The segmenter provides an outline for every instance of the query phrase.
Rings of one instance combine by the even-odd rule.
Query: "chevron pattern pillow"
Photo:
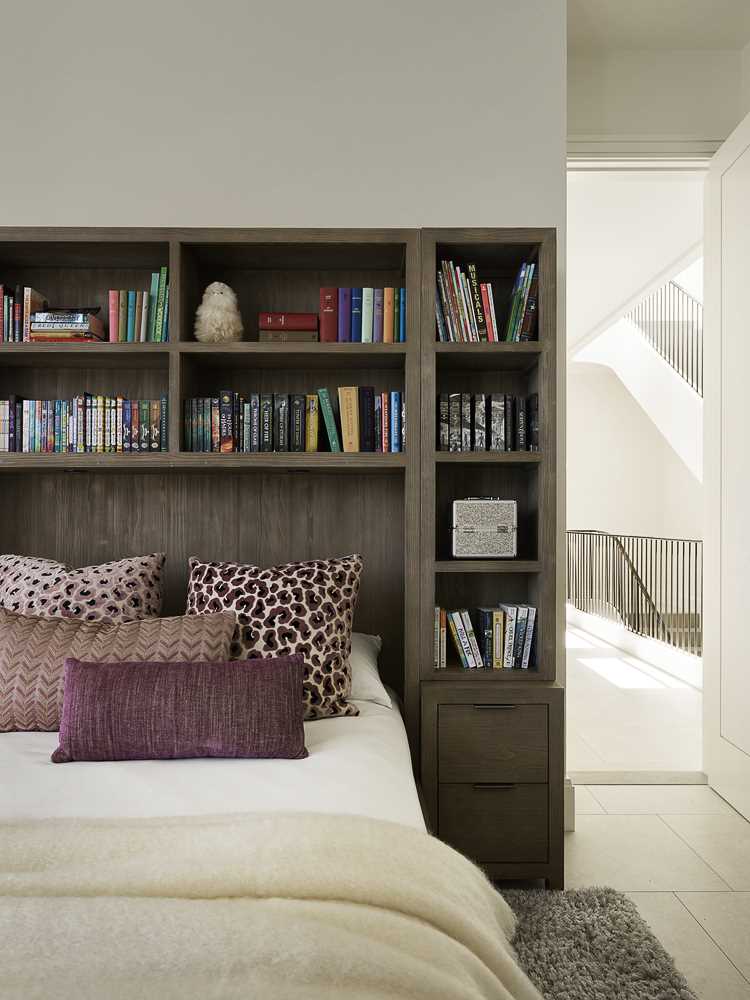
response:
[[[164,662],[228,661],[235,622],[234,615],[227,613],[155,619],[115,624],[82,621],[71,618],[45,618],[18,614],[0,608],[0,732],[19,731],[55,731],[59,729],[63,695],[64,663],[67,657],[96,662],[158,661]]]
[[[69,616],[91,621],[124,622],[159,616],[162,604],[162,575],[165,559],[164,553],[152,553],[79,568],[72,568],[52,560],[9,554],[0,555],[0,608],[21,613],[49,617]]]

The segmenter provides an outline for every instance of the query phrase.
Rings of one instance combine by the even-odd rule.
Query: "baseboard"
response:
[[[565,779],[564,788],[564,828],[565,832],[575,832],[575,788],[572,781],[569,777]]]
[[[595,771],[568,771],[568,779],[575,785],[629,785],[696,785],[707,784],[707,777],[704,772],[694,771],[610,771],[599,770]]]

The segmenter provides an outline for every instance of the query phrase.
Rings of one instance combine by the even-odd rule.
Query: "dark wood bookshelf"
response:
[[[189,556],[267,564],[361,552],[365,567],[355,629],[382,636],[381,675],[401,696],[415,768],[421,770],[432,826],[437,830],[439,717],[460,702],[545,702],[550,713],[561,650],[556,572],[556,422],[555,233],[549,230],[0,228],[0,281],[36,287],[55,305],[99,305],[106,320],[109,288],[147,288],[151,270],[170,267],[169,343],[121,344],[0,344],[0,397],[68,398],[82,391],[139,398],[168,397],[168,451],[145,454],[0,454],[3,517],[0,521],[0,550],[44,556],[82,566],[141,552],[166,551],[165,614],[184,612]],[[406,405],[406,450],[400,454],[293,453],[207,454],[182,450],[183,400],[227,388],[239,391],[296,392],[363,384],[404,392]],[[442,344],[435,341],[434,284],[438,255],[475,261],[502,301],[510,291],[520,262],[533,252],[540,254],[540,340],[521,344]],[[407,342],[394,344],[259,343],[256,323],[258,311],[318,311],[319,287],[326,286],[404,286],[407,290]],[[433,606],[472,607],[502,601],[533,604],[539,609],[535,668],[524,671],[465,671],[454,660],[446,671],[433,670]],[[436,450],[436,394],[448,391],[540,393],[540,450],[536,452],[444,454]],[[490,493],[519,500],[519,559],[507,561],[450,559],[445,511],[453,498]],[[240,343],[208,345],[195,342],[192,322],[206,284],[224,280],[236,290],[246,330]],[[494,864],[493,873],[561,873],[556,838],[544,865]],[[559,721],[550,714],[550,775],[563,766]],[[559,813],[557,797],[549,806],[550,823]]]
[[[556,683],[562,654],[559,625],[561,604],[557,585],[556,350],[556,234],[550,230],[452,229],[422,231],[421,561],[420,574],[421,779],[433,831],[478,862],[492,878],[544,878],[549,886],[563,887],[563,693]],[[539,287],[538,340],[520,343],[447,343],[436,341],[435,290],[438,261],[476,263],[480,281],[492,281],[498,324],[504,330],[504,312],[519,266],[533,256],[537,258]],[[535,605],[536,648],[529,669],[463,669],[448,633],[446,669],[434,668],[435,608],[456,609],[496,606],[500,603]],[[438,450],[438,394],[451,392],[522,395],[539,394],[539,452],[445,452]],[[472,496],[494,496],[518,502],[518,557],[514,559],[452,559],[450,552],[451,501]]]
[[[360,551],[366,566],[354,628],[383,636],[383,676],[403,697],[411,747],[418,747],[419,695],[418,633],[405,624],[419,620],[419,533],[420,271],[418,230],[0,228],[0,282],[34,286],[55,305],[98,305],[107,323],[109,288],[148,288],[151,270],[168,264],[170,289],[169,343],[0,344],[0,397],[67,398],[84,391],[135,398],[168,397],[168,451],[143,454],[0,454],[4,517],[0,526],[0,550],[34,553],[82,566],[138,552],[167,551],[165,612],[183,611],[189,555],[267,564]],[[408,449],[401,453],[193,453],[181,449],[183,400],[194,394],[215,395],[219,390],[296,392],[356,384],[405,392]],[[259,343],[256,313],[260,311],[318,311],[320,286],[401,286],[407,289],[406,343]],[[241,343],[201,344],[193,336],[194,313],[207,283],[226,280],[237,292],[245,329]]]

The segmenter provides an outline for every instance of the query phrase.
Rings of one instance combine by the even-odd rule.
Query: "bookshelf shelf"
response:
[[[402,369],[407,355],[407,344],[289,343],[270,344],[245,341],[234,344],[220,345],[210,345],[191,342],[182,342],[177,345],[177,351],[184,358],[197,361],[202,365],[217,368],[226,367],[265,368],[342,369]]]
[[[533,574],[542,572],[542,563],[537,560],[483,560],[478,559],[474,560],[439,560],[434,563],[434,572],[440,574]]]
[[[141,367],[168,366],[171,344],[165,343],[109,343],[104,342],[73,345],[50,343],[0,343],[0,365],[22,367],[61,367],[72,368]]]
[[[436,451],[434,455],[434,462],[440,464],[477,465],[537,465],[543,460],[540,452],[446,452]]]
[[[436,359],[438,368],[451,370],[506,371],[529,371],[537,365],[545,349],[543,344],[539,342],[513,343],[442,343],[433,341],[432,345]]]
[[[403,470],[407,464],[407,454],[333,453],[242,453],[220,454],[154,452],[149,454],[0,454],[0,471],[67,469],[93,471],[99,470],[132,471],[176,469],[222,471],[241,470],[314,471],[363,472],[396,471]]]
[[[517,669],[491,670],[485,669],[467,670],[459,666],[449,665],[444,669],[438,670],[432,669],[429,675],[429,680],[457,683],[466,682],[470,684],[477,683],[487,683],[491,682],[500,683],[536,681],[542,679],[538,670],[534,669]]]

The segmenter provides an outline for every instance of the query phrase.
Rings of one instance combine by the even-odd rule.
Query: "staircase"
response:
[[[703,378],[703,311],[702,304],[673,282],[669,282],[643,300],[601,335],[574,354],[574,361],[606,365],[612,369],[695,477],[702,482],[703,407],[702,402]]]
[[[659,354],[694,390],[702,399],[703,393],[703,305],[678,285],[671,281],[646,298],[623,317],[632,323]]]

